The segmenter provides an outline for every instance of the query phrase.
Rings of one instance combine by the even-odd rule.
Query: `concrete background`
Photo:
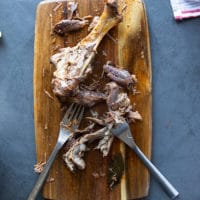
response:
[[[200,105],[200,18],[196,19],[186,20],[178,23],[173,20],[172,12],[169,1],[165,0],[145,0],[148,16],[151,41],[153,76],[153,133],[152,160],[155,164],[168,178],[176,187],[184,200],[200,200]],[[33,165],[36,163],[34,137],[33,110],[33,51],[35,9],[40,0],[6,0],[0,2],[0,29],[3,33],[3,37],[0,41],[0,199],[5,200],[21,200],[26,199],[38,176],[33,171]],[[149,197],[143,200],[169,200],[155,180],[151,177],[151,184]]]

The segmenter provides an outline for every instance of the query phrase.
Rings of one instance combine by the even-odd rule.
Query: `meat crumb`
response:
[[[49,14],[50,20],[50,26],[51,32],[50,30],[50,35],[53,35],[53,17],[51,13]]]
[[[67,109],[67,107],[66,106],[62,106],[61,108],[61,112],[68,110]]]
[[[54,46],[52,50],[55,51],[56,51],[62,47],[59,45],[55,45],[57,46]]]
[[[42,161],[34,165],[34,171],[37,173],[41,173],[43,170],[45,163],[46,165],[46,161],[44,162],[43,162]]]
[[[43,68],[42,73],[43,78],[45,75],[45,68]]]
[[[107,53],[103,50],[102,53],[103,56],[107,57]]]
[[[107,36],[116,44],[117,43],[117,39],[116,39],[108,33],[107,32]]]
[[[46,182],[49,183],[50,182],[54,182],[55,180],[55,179],[51,177],[52,178],[48,178]]]
[[[92,173],[93,176],[95,176],[93,177],[97,179],[101,177],[100,176],[99,173],[95,172]]]
[[[48,125],[46,124],[45,123],[44,129],[47,130],[48,129]]]
[[[60,3],[62,2],[58,3],[58,5],[54,8],[53,9],[54,13],[55,12],[61,7],[62,3]]]
[[[141,51],[141,58],[144,59],[144,51]]]
[[[111,178],[111,182],[109,186],[110,186],[110,189],[113,189],[113,187],[118,180],[117,178],[117,174],[114,174]]]
[[[127,7],[126,3],[122,8],[121,12],[123,13],[126,9]]]
[[[104,175],[106,174],[102,172],[96,173],[98,172],[94,172],[93,171],[92,176],[94,176],[94,178],[98,179],[98,178],[106,176]]]
[[[116,182],[117,181],[117,177],[115,173],[112,177],[112,180]]]
[[[52,40],[52,44],[55,44],[56,43],[56,39],[55,36]]]
[[[101,172],[100,171],[100,176],[103,177],[106,175],[105,173]]]
[[[47,96],[51,99],[53,100],[54,99],[49,92],[45,90],[46,91],[44,91]]]

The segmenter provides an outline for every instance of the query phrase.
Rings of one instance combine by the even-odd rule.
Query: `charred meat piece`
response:
[[[83,81],[91,70],[91,63],[96,53],[98,47],[102,39],[110,29],[117,25],[121,21],[121,17],[117,11],[116,0],[108,0],[104,8],[104,10],[97,24],[88,36],[87,36],[74,47],[69,47],[61,49],[59,53],[57,53],[50,58],[51,62],[55,65],[56,69],[53,75],[52,85],[54,94],[57,96],[69,96],[75,93],[79,85],[79,83]]]
[[[75,96],[71,97],[70,97],[66,100],[70,101],[80,104],[81,104],[87,107],[91,107],[98,103],[102,102],[106,100],[106,95],[100,92],[91,91],[87,90],[79,90],[76,94]]]
[[[131,89],[137,81],[137,80],[134,75],[131,75],[127,70],[121,69],[117,66],[115,66],[112,62],[108,61],[103,67],[104,70],[108,77],[112,80],[116,82],[120,85],[128,89]]]
[[[55,25],[54,30],[55,33],[61,36],[63,36],[67,33],[77,31],[81,29],[90,23],[89,22],[88,20],[84,20],[70,19],[66,19],[62,20]]]

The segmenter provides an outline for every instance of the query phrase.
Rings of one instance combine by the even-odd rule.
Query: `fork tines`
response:
[[[84,111],[84,107],[81,105],[75,104],[77,103],[72,103],[69,107],[65,114],[61,123],[65,125],[65,124],[69,124],[69,121],[72,121],[75,126],[78,127],[83,116]]]

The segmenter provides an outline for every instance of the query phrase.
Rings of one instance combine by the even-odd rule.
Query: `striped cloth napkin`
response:
[[[200,0],[170,0],[175,20],[181,20],[187,18],[191,18],[200,16]]]

